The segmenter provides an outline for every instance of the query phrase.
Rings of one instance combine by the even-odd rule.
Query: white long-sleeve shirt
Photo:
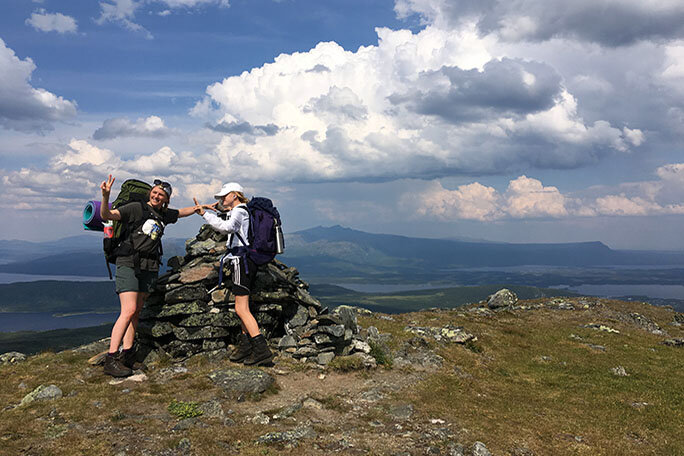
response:
[[[249,245],[248,237],[249,223],[249,215],[246,209],[246,204],[240,204],[227,213],[226,221],[220,218],[212,212],[206,211],[203,216],[207,223],[220,232],[229,234],[239,233],[243,240]],[[229,250],[230,248],[244,246],[236,234],[228,237],[226,244]],[[237,258],[230,253],[225,256],[228,258]]]

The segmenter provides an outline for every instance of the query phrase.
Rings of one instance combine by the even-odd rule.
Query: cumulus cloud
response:
[[[166,126],[161,118],[157,116],[150,116],[146,118],[139,118],[135,123],[125,118],[118,118],[108,119],[104,121],[102,127],[98,128],[93,134],[93,139],[100,140],[111,139],[121,137],[156,137],[158,138],[167,136],[173,132]]]
[[[41,88],[33,88],[29,81],[36,66],[30,58],[22,60],[16,56],[13,50],[7,47],[4,41],[0,38],[0,126],[11,129],[22,131],[42,131],[52,129],[52,122],[67,120],[76,116],[76,103],[65,99]]]
[[[77,22],[73,17],[61,14],[62,13],[47,13],[45,9],[40,9],[34,12],[33,12],[30,18],[26,20],[26,24],[30,25],[37,30],[45,32],[49,32],[53,31],[61,34],[68,33],[77,33]]]
[[[628,45],[641,40],[670,40],[684,37],[684,4],[677,0],[575,0],[571,2],[556,0],[528,0],[516,1],[494,0],[395,0],[395,11],[401,19],[417,13],[425,22],[445,28],[456,27],[469,22],[476,23],[478,31],[481,35],[495,34],[503,40],[516,41],[526,40],[535,41],[547,40],[560,37],[598,43],[605,46],[617,46]]]
[[[379,44],[348,52],[334,42],[320,43],[308,52],[280,55],[274,61],[207,87],[207,96],[190,111],[197,117],[232,119],[214,151],[234,173],[248,175],[256,169],[262,179],[301,181],[398,179],[404,177],[432,178],[457,173],[501,173],[530,166],[546,168],[573,168],[595,162],[610,153],[625,151],[641,143],[638,129],[620,129],[601,119],[586,123],[578,113],[577,100],[567,91],[557,71],[547,64],[522,59],[496,58],[489,52],[490,40],[479,37],[473,26],[447,31],[430,25],[418,33],[402,30],[377,29]],[[278,125],[276,134],[253,137],[236,137],[234,130],[249,125]]]
[[[113,174],[119,183],[129,178],[143,179],[150,182],[155,178],[162,178],[172,183],[174,187],[174,204],[190,203],[189,199],[193,194],[204,195],[209,187],[216,189],[221,185],[215,174],[215,163],[208,157],[188,152],[177,152],[167,146],[162,147],[155,151],[130,157],[123,157],[110,149],[98,147],[83,139],[72,139],[66,147],[52,158],[45,168],[25,168],[14,171],[0,171],[2,177],[0,181],[0,208],[9,208],[30,210],[40,207],[50,211],[62,211],[75,206],[82,207],[83,202],[99,196],[99,183],[109,174]],[[47,207],[43,207],[45,200],[52,203]]]
[[[274,124],[260,125],[253,125],[247,122],[246,122],[224,120],[214,125],[210,124],[205,125],[211,130],[222,133],[240,135],[263,136],[271,136],[276,134],[279,130],[278,126]]]
[[[681,202],[684,198],[684,163],[664,165],[655,170],[659,180],[627,183],[614,187],[594,187],[583,191],[583,197],[570,194],[563,194],[556,187],[543,185],[541,181],[523,175],[511,181],[504,192],[500,192],[493,187],[483,185],[478,182],[462,185],[452,190],[443,187],[439,181],[432,182],[422,191],[418,192],[419,206],[418,212],[423,215],[429,215],[444,220],[472,220],[485,221],[505,219],[556,218],[573,217],[620,216],[646,216],[684,214],[684,206]],[[402,201],[415,197],[415,191],[402,195]]]

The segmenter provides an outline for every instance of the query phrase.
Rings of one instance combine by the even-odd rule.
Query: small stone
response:
[[[293,430],[281,432],[273,432],[261,436],[257,439],[257,443],[262,444],[266,444],[283,442],[288,443],[293,443],[300,439],[309,438],[315,438],[317,435],[311,426],[301,426]]]
[[[473,456],[491,456],[491,453],[487,448],[484,443],[478,441],[474,443],[471,451]]]
[[[304,408],[308,408],[320,410],[323,409],[323,404],[316,400],[311,398],[308,398],[303,401],[302,405]]]
[[[402,420],[408,420],[413,415],[414,409],[412,404],[400,404],[394,406],[389,409],[389,414],[395,418]]]
[[[297,342],[293,336],[289,335],[284,335],[280,340],[278,344],[278,349],[283,349],[292,348],[297,346]]]
[[[611,371],[615,376],[624,377],[628,376],[628,375],[624,367],[622,366],[618,366],[613,368],[612,367]]]
[[[668,346],[679,347],[684,346],[684,338],[672,338],[674,339],[670,339],[663,341],[663,344]]]
[[[187,452],[191,449],[191,443],[189,439],[187,438],[182,438],[179,442],[177,446],[179,450]]]
[[[270,423],[271,419],[266,415],[260,412],[255,415],[251,418],[249,420],[251,423],[261,425],[266,425]]]

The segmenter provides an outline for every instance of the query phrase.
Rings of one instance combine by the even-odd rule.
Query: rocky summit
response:
[[[172,270],[160,277],[157,289],[149,298],[141,315],[138,331],[140,359],[149,362],[165,355],[175,359],[183,359],[199,353],[225,353],[225,348],[236,341],[240,331],[240,321],[234,309],[235,297],[225,285],[230,283],[231,268],[224,266],[223,284],[219,284],[219,258],[225,253],[227,236],[217,232],[205,224],[196,237],[186,242],[186,256],[171,258],[168,263]],[[257,275],[255,287],[250,297],[250,307],[263,332],[274,350],[280,350],[283,356],[325,365],[337,356],[357,353],[364,359],[371,348],[359,332],[355,314],[351,309],[342,307],[331,313],[309,294],[307,283],[300,279],[296,269],[275,260],[261,267]]]

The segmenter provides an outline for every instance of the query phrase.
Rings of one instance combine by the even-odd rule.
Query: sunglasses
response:
[[[154,186],[160,186],[167,194],[170,199],[172,192],[172,185],[167,182],[162,181],[158,179],[155,179],[153,183]]]

